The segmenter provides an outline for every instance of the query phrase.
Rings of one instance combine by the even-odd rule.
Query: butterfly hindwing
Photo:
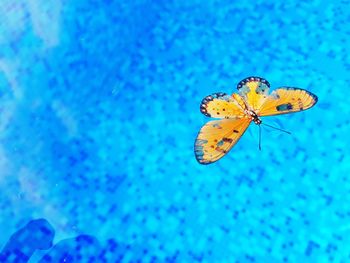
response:
[[[205,115],[209,117],[218,118],[230,118],[243,117],[244,113],[244,103],[243,99],[239,96],[231,96],[225,93],[216,93],[206,96],[202,101],[200,107],[200,111]]]
[[[261,106],[256,112],[260,116],[264,116],[284,114],[289,113],[296,112],[308,109],[317,103],[317,96],[308,91],[298,88],[284,87],[276,90],[269,95]]]
[[[237,88],[239,92],[244,98],[246,102],[250,107],[254,111],[260,108],[268,96],[270,85],[268,81],[260,77],[249,77],[244,79],[238,83]]]
[[[226,119],[211,121],[205,124],[201,129],[199,133],[195,142],[195,156],[199,163],[204,164],[209,164],[216,161],[221,158],[236,144],[239,139],[243,134],[249,125],[251,121],[249,118],[238,118],[236,119]]]

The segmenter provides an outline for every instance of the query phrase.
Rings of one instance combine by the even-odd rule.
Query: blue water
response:
[[[125,262],[350,262],[350,161],[349,76],[350,60],[350,11],[348,1],[235,1],[157,1],[1,0],[0,8],[0,260],[6,262]],[[304,112],[263,119],[269,123],[292,132],[292,136],[269,130],[263,130],[262,151],[258,150],[258,128],[253,124],[228,155],[212,165],[198,165],[193,152],[193,144],[199,130],[208,119],[198,111],[202,97],[215,92],[236,93],[236,83],[250,75],[266,78],[274,89],[283,86],[304,88],[317,95],[320,100],[313,108]]]

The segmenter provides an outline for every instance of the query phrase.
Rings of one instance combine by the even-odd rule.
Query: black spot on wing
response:
[[[222,140],[223,142],[232,143],[233,141],[233,139],[232,138],[228,138],[224,137]]]

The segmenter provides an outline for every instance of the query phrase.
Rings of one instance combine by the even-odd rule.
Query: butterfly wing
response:
[[[231,96],[225,93],[215,93],[205,97],[202,101],[200,107],[200,111],[205,115],[209,117],[218,118],[242,118],[244,115],[244,109],[246,108],[244,100],[240,95],[234,94]]]
[[[276,115],[302,111],[310,108],[316,104],[318,100],[317,96],[308,91],[298,88],[284,87],[278,89],[273,92],[268,96],[260,107],[256,112],[259,116],[263,116]]]
[[[201,129],[199,133],[195,142],[195,155],[198,162],[202,164],[209,164],[214,162],[221,158],[234,146],[250,124],[251,119],[243,117],[245,118],[227,119],[223,119],[219,120],[211,121],[205,124]]]
[[[238,83],[237,88],[239,92],[246,102],[247,105],[249,105],[249,109],[254,111],[255,112],[260,108],[268,96],[270,85],[268,81],[262,78],[258,77],[249,77],[242,80]]]

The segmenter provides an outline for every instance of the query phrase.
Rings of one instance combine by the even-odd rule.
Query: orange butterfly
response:
[[[205,115],[209,117],[219,118],[220,120],[209,121],[201,129],[195,141],[195,155],[198,162],[202,164],[210,164],[222,158],[237,142],[252,121],[258,125],[262,124],[260,117],[296,112],[308,109],[315,105],[318,99],[317,96],[305,90],[297,88],[285,87],[280,88],[269,94],[270,85],[268,81],[259,77],[249,77],[239,82],[237,86],[239,92],[230,95],[223,93],[216,93],[208,96],[203,99],[200,106],[200,111]]]

